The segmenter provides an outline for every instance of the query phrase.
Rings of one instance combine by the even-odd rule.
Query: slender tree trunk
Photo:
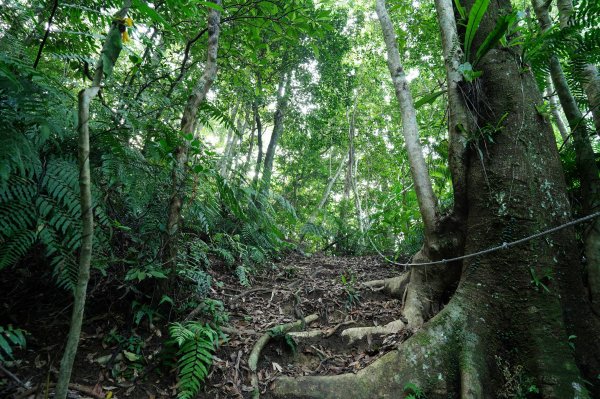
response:
[[[556,97],[554,93],[554,88],[551,79],[548,79],[546,91],[546,97],[547,97],[551,107],[551,111],[558,130],[563,140],[563,142],[567,141],[569,135],[568,131],[560,114],[559,109],[560,104],[557,102]]]
[[[600,136],[600,77],[596,65],[592,64],[585,64],[582,75],[579,79],[586,94],[595,126],[596,133]],[[557,4],[559,12],[560,29],[565,29],[572,25],[574,15],[573,0],[557,0]]]
[[[403,132],[407,149],[411,172],[414,182],[420,211],[427,234],[431,234],[434,230],[437,214],[436,201],[419,139],[419,132],[413,100],[400,58],[395,31],[385,5],[385,0],[376,0],[376,10],[382,29],[388,55],[387,62],[401,111],[403,127]]]
[[[269,144],[266,152],[264,161],[261,188],[262,192],[268,193],[270,189],[275,154],[279,140],[283,132],[284,122],[284,118],[287,107],[291,89],[291,72],[283,73],[279,84],[276,110],[274,116],[274,124]]]
[[[181,122],[181,131],[183,135],[195,134],[196,117],[199,105],[206,100],[206,96],[216,77],[217,69],[217,61],[218,43],[220,28],[220,11],[210,7],[208,14],[208,37],[207,58],[203,74],[190,95],[184,110]],[[169,208],[166,236],[165,255],[165,265],[173,272],[175,271],[178,248],[177,239],[183,201],[183,183],[187,170],[186,166],[188,159],[189,144],[186,142],[175,149],[175,163],[172,174],[172,193]],[[217,5],[221,6],[221,0],[210,0]]]
[[[228,131],[226,140],[225,147],[223,154],[219,162],[219,172],[222,177],[226,177],[227,173],[227,165],[229,164],[230,160],[231,153],[234,141],[238,138],[235,135],[232,127]],[[235,105],[231,113],[231,120],[232,124],[236,124],[236,120],[240,104],[238,101]]]
[[[342,157],[342,158],[338,167],[333,175],[329,177],[328,182],[321,198],[317,206],[308,219],[306,224],[314,224],[314,223],[319,212],[325,205],[331,193],[333,187],[335,183],[339,178],[346,162],[346,157]]]
[[[467,203],[467,190],[466,171],[468,166],[467,161],[467,140],[463,132],[473,131],[476,125],[475,118],[468,108],[461,90],[460,85],[465,83],[462,74],[458,71],[464,56],[461,48],[453,8],[452,0],[436,0],[435,4],[440,28],[447,80],[448,103],[449,113],[448,121],[449,137],[449,165],[451,173],[454,192],[454,211],[457,218],[465,218]]]
[[[70,379],[80,337],[90,273],[94,232],[93,209],[91,190],[91,178],[89,160],[90,151],[89,136],[90,103],[98,95],[103,76],[105,58],[113,64],[116,62],[122,46],[120,28],[123,24],[122,20],[127,14],[131,4],[131,0],[125,0],[123,7],[115,15],[96,67],[93,81],[91,87],[80,91],[78,98],[78,128],[79,142],[78,151],[80,202],[82,226],[82,234],[79,258],[79,268],[77,282],[75,287],[73,309],[68,337],[61,362],[56,389],[55,398],[62,399],[66,398]]]
[[[256,131],[256,121],[253,115],[250,131],[249,141],[248,145],[248,149],[245,162],[243,166],[243,174],[246,175],[249,170],[250,166],[250,163],[252,156],[254,144],[254,139]]]
[[[225,166],[226,170],[226,176],[229,176],[232,170],[236,169],[239,163],[239,151],[241,147],[244,135],[248,124],[247,119],[245,114],[243,118],[238,118],[236,126],[238,133],[238,135],[234,138],[234,142],[231,149]]]
[[[449,73],[449,99],[451,103],[450,133],[450,157],[449,164],[457,179],[455,185],[455,208],[458,214],[441,219],[438,215],[436,200],[420,143],[416,112],[401,62],[393,26],[385,6],[385,0],[376,0],[376,9],[381,25],[388,53],[387,63],[395,89],[402,116],[403,132],[406,144],[410,169],[424,226],[424,244],[420,251],[412,258],[414,264],[454,257],[461,251],[463,239],[460,214],[465,212],[467,186],[465,176],[466,161],[464,152],[466,147],[466,142],[460,132],[461,126],[465,131],[470,124],[469,115],[464,107],[457,87],[461,77],[455,76],[456,60],[449,58],[446,62]],[[460,266],[443,264],[430,267],[412,267],[410,274],[410,281],[407,287],[403,313],[407,320],[409,329],[416,330],[439,309],[442,299],[449,287],[454,286],[460,275]],[[395,295],[403,295],[396,290],[405,289],[392,278],[389,285],[389,291]],[[448,42],[456,39],[444,30],[443,42]],[[446,26],[451,21],[445,21]]]
[[[355,156],[355,160],[353,168],[353,174],[351,183],[354,199],[355,207],[357,222],[361,236],[360,235],[359,244],[364,247],[364,236],[365,232],[364,215],[361,201],[357,185],[358,161],[358,160]]]
[[[40,60],[46,43],[50,33],[50,29],[51,29],[54,16],[58,7],[58,0],[54,0],[44,35],[40,44],[33,66],[36,70]]]
[[[582,78],[582,85],[587,96],[595,127],[596,133],[600,138],[600,75],[596,66],[592,64],[587,64],[585,67]]]
[[[582,114],[571,92],[561,67],[559,60],[556,55],[552,55],[549,61],[550,65],[550,73],[573,136],[577,170],[580,179],[584,213],[588,214],[600,209],[600,177],[598,168],[595,162],[595,155],[589,139],[587,127]],[[600,314],[600,219],[595,219],[585,234],[585,252],[587,260],[586,267],[591,298],[596,313]],[[534,9],[543,31],[548,30],[552,25],[547,6],[543,0],[532,0]]]
[[[256,124],[257,132],[257,157],[254,174],[253,181],[253,187],[257,188],[262,165],[263,161],[263,144],[262,139],[263,137],[262,124],[259,111],[258,103],[255,101],[253,104],[253,111]]]

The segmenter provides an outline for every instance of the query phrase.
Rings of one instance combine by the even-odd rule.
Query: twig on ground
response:
[[[26,386],[18,377],[8,370],[0,363],[0,371],[5,374],[5,375],[11,379],[16,383],[21,386],[24,387]]]

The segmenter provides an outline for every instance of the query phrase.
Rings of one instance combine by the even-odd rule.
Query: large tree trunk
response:
[[[502,392],[510,397],[525,396],[529,387],[535,386],[543,398],[590,398],[600,392],[588,393],[584,379],[593,381],[600,367],[599,327],[586,300],[580,276],[573,229],[564,229],[543,238],[535,239],[524,244],[465,260],[460,285],[446,307],[396,350],[389,353],[356,374],[318,377],[282,378],[276,381],[273,391],[276,397],[297,398],[403,398],[405,384],[411,382],[423,389],[427,398],[498,398]],[[481,161],[477,151],[470,151],[467,173],[467,211],[465,253],[473,253],[527,236],[569,220],[570,210],[561,165],[550,125],[535,110],[542,100],[533,76],[522,71],[517,56],[504,49],[492,49],[481,61],[480,95],[485,99],[486,108],[479,110],[479,126],[495,126],[505,117],[501,129],[494,136],[494,142],[478,142],[473,145],[486,145],[487,153]],[[492,1],[473,42],[476,49],[493,28],[501,10],[510,11],[509,0]],[[573,351],[569,346],[569,335],[577,335]]]
[[[571,92],[557,56],[553,54],[549,60],[550,66],[550,73],[560,101],[571,129],[574,142],[574,147],[576,158],[576,165],[581,185],[581,193],[584,213],[589,215],[600,208],[600,175],[595,160],[595,155],[589,139],[588,129],[583,116]],[[600,315],[600,219],[595,219],[585,234],[585,252],[587,260],[587,273],[591,299],[596,313]],[[534,9],[543,31],[548,30],[552,24],[546,3],[542,0],[532,0]]]
[[[90,105],[91,101],[98,95],[106,67],[111,70],[120,53],[122,46],[120,29],[124,27],[123,20],[129,11],[131,0],[125,0],[122,8],[115,14],[96,67],[91,87],[80,91],[78,98],[78,157],[81,217],[82,223],[81,246],[79,256],[79,265],[77,281],[75,286],[73,308],[67,341],[61,361],[55,396],[60,399],[66,398],[68,391],[68,387],[78,346],[84,314],[88,282],[89,282],[94,232],[93,209],[91,188],[89,131]],[[109,66],[105,65],[107,61],[113,64]],[[41,49],[36,64],[41,53]]]
[[[210,7],[208,14],[208,37],[207,58],[203,74],[190,95],[184,110],[181,122],[181,131],[183,135],[195,134],[196,117],[199,105],[206,100],[206,96],[216,77],[217,69],[217,61],[218,41],[220,29],[220,13],[217,9]],[[177,147],[175,151],[175,163],[172,174],[172,193],[169,208],[164,257],[166,267],[173,271],[175,270],[178,247],[177,239],[183,201],[183,183],[187,170],[189,145],[187,142]],[[210,0],[220,6],[222,0]]]

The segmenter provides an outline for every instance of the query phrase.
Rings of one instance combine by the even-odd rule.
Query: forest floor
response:
[[[400,318],[401,302],[364,286],[363,282],[395,276],[403,272],[376,257],[338,257],[317,255],[307,258],[293,253],[272,268],[254,276],[250,288],[242,287],[230,269],[213,267],[210,272],[219,285],[210,294],[211,298],[221,300],[229,316],[228,339],[217,349],[212,369],[199,397],[212,398],[249,398],[253,389],[248,361],[249,355],[259,338],[281,324],[297,321],[314,314],[319,318],[303,327],[307,331],[320,331],[320,336],[291,342],[283,336],[273,337],[260,353],[257,375],[261,392],[265,392],[272,381],[279,376],[334,374],[355,372],[369,364],[407,338],[406,332],[378,337],[369,336],[351,344],[341,334],[344,328],[383,325]],[[134,324],[121,314],[118,304],[106,305],[101,299],[91,301],[74,370],[72,398],[151,398],[174,397],[176,392],[176,372],[159,361],[161,344],[168,333],[164,322]],[[70,312],[68,296],[51,297],[30,291],[20,303],[3,303],[2,313],[15,309],[24,309],[11,321],[30,332],[27,349],[16,354],[19,361],[6,363],[15,378],[4,376],[4,384],[0,386],[0,397],[28,398],[43,397],[47,381],[55,378]],[[101,297],[111,293],[98,289],[94,296]]]

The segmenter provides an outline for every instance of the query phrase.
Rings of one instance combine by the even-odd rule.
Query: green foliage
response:
[[[273,328],[268,331],[269,335],[276,340],[283,340],[290,349],[295,356],[297,349],[297,344],[294,338],[283,329],[281,325]]]
[[[598,64],[600,60],[600,4],[593,0],[582,0],[575,3],[570,25],[562,29],[556,24],[545,32],[541,31],[534,16],[528,20],[528,30],[521,30],[523,44],[522,58],[530,66],[540,88],[546,88],[549,69],[548,61],[551,55],[556,55],[563,61],[562,66],[572,93],[581,106],[587,106],[587,99],[579,82],[586,64]]]
[[[143,371],[145,364],[145,360],[143,354],[143,350],[145,346],[145,342],[140,336],[135,333],[128,335],[123,335],[117,331],[115,326],[109,333],[104,336],[103,341],[103,345],[116,345],[119,351],[119,356],[122,360],[113,363],[110,371],[113,378],[121,378],[127,380],[132,380]]]
[[[470,59],[471,48],[476,33],[489,5],[489,0],[476,0],[473,4],[470,10],[467,22],[466,29],[464,36],[464,45],[465,59],[468,60]]]
[[[13,352],[15,347],[21,349],[25,348],[26,344],[26,333],[23,329],[15,328],[11,325],[6,326],[8,327],[0,326],[0,362],[4,362],[10,359],[13,359]]]
[[[404,385],[403,390],[406,395],[406,399],[426,399],[426,397],[424,393],[420,387],[413,383],[409,382]]]
[[[212,364],[214,351],[218,344],[218,332],[212,327],[207,324],[196,322],[187,322],[185,323],[172,323],[169,329],[170,335],[179,348],[178,355],[178,376],[179,380],[178,389],[178,398],[185,399],[189,399],[195,397],[199,392]]]
[[[530,267],[531,284],[533,285],[536,291],[542,290],[548,293],[550,293],[548,286],[553,279],[551,274],[551,270],[545,270],[542,276],[538,275],[534,267]]]
[[[21,47],[7,36],[3,45],[10,43],[15,46],[17,57],[12,57],[3,52],[0,58],[0,67],[4,78],[0,82],[0,116],[5,123],[5,133],[1,139],[0,152],[5,161],[0,168],[0,262],[0,269],[15,264],[37,244],[43,245],[45,255],[49,260],[59,286],[72,289],[77,275],[76,253],[80,244],[80,219],[78,168],[73,158],[56,150],[61,147],[73,145],[74,131],[73,115],[68,110],[73,108],[73,98],[65,90],[58,88],[53,80],[31,68],[27,58],[18,57]],[[109,220],[102,207],[96,204],[94,210],[98,232],[94,242],[99,255],[106,249],[107,237],[102,230],[109,229]],[[102,267],[96,262],[95,267]]]
[[[355,274],[351,271],[348,273],[341,274],[340,279],[342,286],[346,296],[345,303],[346,308],[350,310],[355,306],[360,303],[360,293],[357,287],[357,282]]]

